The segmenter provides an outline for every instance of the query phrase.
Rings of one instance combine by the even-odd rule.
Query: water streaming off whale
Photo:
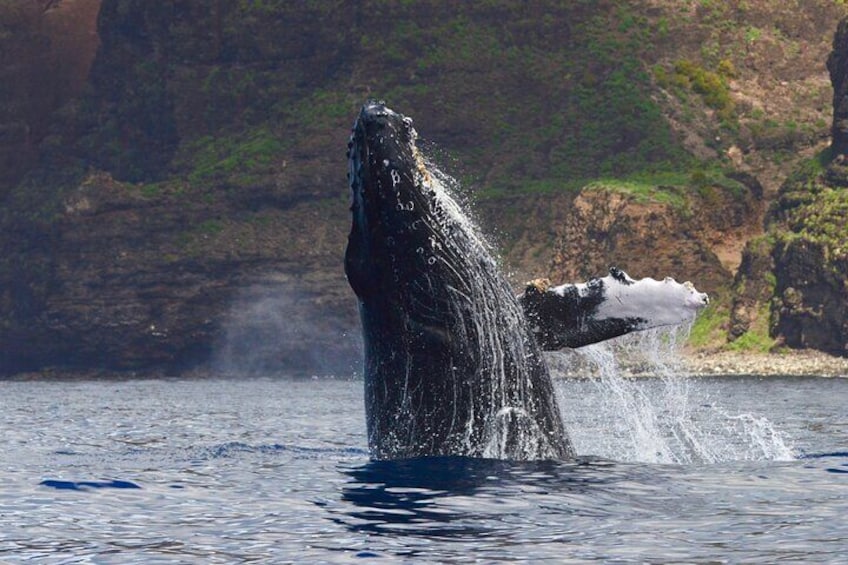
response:
[[[727,399],[716,397],[701,379],[690,378],[680,355],[681,345],[688,336],[689,326],[680,326],[639,332],[565,353],[546,354],[554,376],[578,376],[562,380],[558,389],[565,424],[579,454],[599,456],[610,460],[649,463],[697,465],[735,461],[768,460],[787,461],[796,458],[792,443],[767,417],[755,412],[737,412],[727,407]]]
[[[534,400],[529,379],[520,380],[517,387],[510,385],[508,372],[528,373],[533,369],[528,365],[539,361],[529,349],[527,336],[514,330],[525,325],[522,311],[505,279],[497,275],[498,267],[490,246],[476,225],[456,203],[449,187],[456,182],[428,161],[429,185],[433,192],[437,221],[442,224],[433,231],[452,235],[441,240],[431,240],[431,249],[418,251],[431,254],[427,262],[437,261],[461,274],[461,285],[446,285],[447,296],[455,319],[464,320],[466,325],[455,327],[465,347],[476,349],[479,360],[474,377],[487,384],[482,393],[468,398],[467,420],[453,422],[454,426],[465,429],[458,451],[488,458],[508,458],[527,459],[555,456],[544,443],[536,424],[530,416],[528,407]],[[473,428],[474,414],[484,414],[485,425],[481,436]]]
[[[691,326],[684,324],[643,331],[561,353],[544,353],[546,364],[580,364],[596,394],[585,394],[569,385],[557,387],[562,416],[577,453],[624,461],[672,464],[707,464],[746,460],[792,460],[794,456],[791,446],[783,435],[766,417],[750,413],[734,413],[725,409],[721,400],[705,395],[698,382],[688,379],[679,352]],[[504,307],[510,324],[524,324],[523,312],[513,300],[513,290],[502,278],[490,276],[497,268],[494,250],[476,224],[455,201],[454,196],[458,183],[430,160],[426,160],[429,186],[433,189],[436,202],[446,213],[436,215],[441,224],[437,229],[454,235],[442,241],[436,251],[446,253],[436,260],[443,261],[445,256],[464,263],[467,286],[447,288],[454,308],[471,310],[476,332],[465,336],[484,335],[486,328],[498,329],[499,308]],[[540,449],[531,418],[520,419],[519,435],[511,438],[502,418],[522,417],[508,408],[501,408],[494,413],[495,426],[487,428],[486,443],[481,451],[469,442],[464,447],[468,452],[491,458],[515,457],[515,448],[509,441],[518,442],[523,457],[532,458]],[[511,400],[504,397],[507,383],[504,371],[504,357],[515,359],[523,346],[513,333],[496,331],[492,339],[478,345],[489,350],[480,369],[494,375],[488,397],[503,405]],[[622,362],[632,364],[636,358],[643,374],[651,377],[650,382],[637,383],[623,374]],[[596,403],[590,410],[573,406],[590,400]],[[576,424],[570,420],[571,413],[589,417]],[[487,406],[476,406],[476,410],[486,410]]]
[[[449,296],[456,309],[470,311],[474,329],[466,335],[481,348],[480,364],[477,370],[481,376],[489,375],[489,390],[471,410],[489,411],[482,446],[466,443],[465,449],[487,458],[537,458],[541,455],[552,456],[546,449],[543,438],[526,406],[534,401],[532,383],[527,379],[521,380],[518,389],[509,384],[509,364],[516,364],[520,373],[528,373],[533,370],[529,364],[538,362],[529,346],[527,335],[513,330],[526,324],[520,305],[515,301],[513,290],[504,278],[496,275],[499,268],[494,257],[493,250],[475,223],[458,206],[449,189],[456,182],[430,161],[426,166],[431,173],[431,184],[438,202],[446,212],[443,222],[459,226],[451,229],[455,236],[445,241],[446,249],[454,261],[462,261],[466,285],[462,288],[448,287]],[[465,441],[472,441],[469,433]]]

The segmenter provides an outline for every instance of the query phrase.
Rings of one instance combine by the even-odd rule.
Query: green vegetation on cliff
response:
[[[827,187],[821,190],[811,202],[796,211],[789,220],[790,231],[780,233],[781,238],[802,238],[822,246],[826,262],[832,265],[848,261],[848,229],[845,224],[848,219],[848,190]]]
[[[810,347],[842,355],[846,354],[848,302],[848,229],[846,222],[848,215],[848,170],[844,164],[845,156],[834,156],[829,149],[803,162],[781,187],[779,197],[769,212],[766,236],[748,242],[742,265],[734,286],[736,298],[732,315],[732,346],[744,348],[753,343],[761,343],[768,346]]]
[[[256,273],[310,273],[305,293],[327,298],[330,310],[347,312],[340,258],[346,228],[344,143],[361,102],[374,97],[415,118],[424,145],[479,198],[482,217],[508,236],[506,261],[538,274],[576,272],[558,247],[591,242],[580,268],[605,269],[616,253],[643,253],[659,266],[728,293],[739,246],[725,239],[756,236],[761,209],[798,158],[826,136],[832,97],[822,67],[835,23],[847,10],[841,2],[711,2],[696,0],[633,3],[626,0],[444,3],[438,0],[338,2],[104,0],[100,8],[97,57],[61,58],[57,53],[95,45],[60,31],[81,6],[100,6],[99,0],[76,0],[40,14],[28,0],[0,0],[0,31],[0,159],[11,174],[0,179],[4,239],[0,244],[0,324],[27,362],[55,362],[63,352],[95,351],[99,339],[110,357],[133,364],[161,345],[159,328],[168,326],[174,363],[188,352],[206,350],[220,333],[229,297]],[[843,257],[838,218],[847,211],[844,200],[804,173],[797,188],[781,192],[778,217],[799,223],[775,240],[791,253],[821,250],[828,259]],[[704,316],[705,333],[727,326],[727,307]],[[580,198],[584,206],[609,206],[580,219],[570,205]],[[113,319],[126,335],[108,336],[101,321]],[[838,177],[835,166],[821,164],[815,178]],[[61,97],[48,87],[59,79],[70,86]],[[747,328],[762,333],[761,307]],[[813,244],[809,249],[790,245],[792,237]],[[645,236],[660,228],[662,244]]]

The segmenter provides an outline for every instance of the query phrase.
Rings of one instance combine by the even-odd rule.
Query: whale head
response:
[[[497,269],[487,246],[474,225],[469,222],[440,180],[431,173],[416,145],[417,135],[411,119],[391,110],[381,102],[370,101],[363,106],[354,124],[348,148],[348,178],[351,191],[352,225],[345,257],[345,269],[349,283],[361,301],[404,302],[397,307],[414,316],[421,303],[445,299],[447,288],[460,289],[484,262],[492,270]],[[468,253],[476,255],[473,262],[467,258]]]
[[[409,270],[417,260],[409,255],[410,241],[425,239],[424,229],[432,197],[425,195],[428,174],[415,144],[417,136],[410,119],[387,108],[383,103],[370,101],[363,106],[353,128],[349,144],[348,161],[349,165],[348,178],[351,191],[352,226],[345,258],[345,269],[350,285],[360,299],[367,300],[376,296],[385,301],[400,278],[399,270]]]

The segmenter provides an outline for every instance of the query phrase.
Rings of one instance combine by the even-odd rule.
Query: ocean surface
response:
[[[338,378],[234,378],[0,382],[0,429],[4,443],[0,464],[0,563],[352,563],[436,562],[667,563],[844,563],[848,546],[848,378],[735,378],[559,379],[556,384],[567,425],[581,456],[578,461],[529,463],[443,458],[385,462],[370,462],[366,448],[361,377]]]

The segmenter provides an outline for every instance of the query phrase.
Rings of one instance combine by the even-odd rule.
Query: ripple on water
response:
[[[844,405],[848,381],[805,379],[757,379],[698,380],[688,399],[704,393],[710,407],[765,418],[803,454],[796,460],[744,459],[682,465],[653,463],[616,457],[586,457],[570,463],[530,463],[446,458],[385,462],[367,460],[361,382],[272,380],[150,381],[115,383],[0,383],[4,407],[0,414],[3,437],[14,438],[0,464],[0,562],[206,563],[376,560],[420,562],[495,561],[840,562],[848,541],[844,518],[848,513]],[[595,412],[604,399],[588,380],[557,382],[562,395],[580,394],[586,412]],[[630,436],[593,425],[590,440],[627,455]],[[702,429],[723,421],[713,409],[687,412]],[[593,413],[571,413],[570,420],[592,422]],[[652,391],[650,379],[633,383]]]

